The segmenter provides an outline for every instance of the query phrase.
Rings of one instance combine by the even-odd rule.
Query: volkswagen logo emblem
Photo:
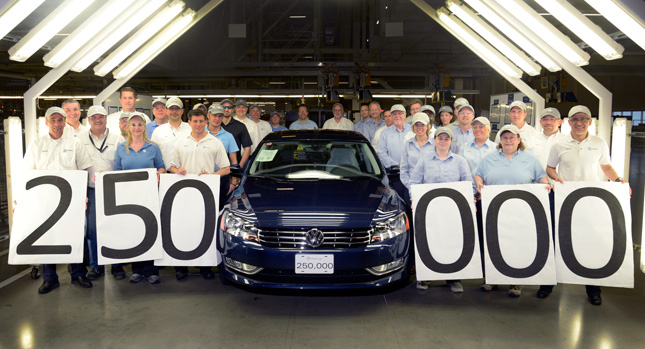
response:
[[[305,238],[307,245],[313,248],[316,248],[321,246],[324,240],[324,235],[322,231],[316,228],[312,228],[314,229],[310,229],[305,235]]]

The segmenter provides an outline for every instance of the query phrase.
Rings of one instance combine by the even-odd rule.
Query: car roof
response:
[[[264,138],[263,142],[286,140],[330,140],[349,141],[369,143],[369,142],[362,134],[352,131],[336,130],[318,129],[313,130],[288,130],[278,131],[270,133]]]

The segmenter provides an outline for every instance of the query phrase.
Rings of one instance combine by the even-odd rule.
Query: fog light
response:
[[[248,264],[235,260],[229,257],[225,257],[225,264],[229,267],[239,272],[240,272],[251,275],[255,274],[262,270],[263,268]]]
[[[370,273],[374,275],[383,275],[393,271],[401,268],[404,264],[404,259],[402,258],[391,262],[381,265],[365,269]]]

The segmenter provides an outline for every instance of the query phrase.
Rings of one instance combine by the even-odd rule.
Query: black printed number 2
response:
[[[58,176],[42,176],[28,181],[25,188],[29,190],[35,187],[47,184],[54,185],[60,192],[61,197],[58,205],[52,214],[38,227],[21,242],[17,245],[16,253],[20,255],[37,255],[54,254],[58,255],[65,254],[71,254],[73,248],[69,245],[33,245],[39,239],[57,223],[63,216],[69,207],[71,202],[72,192],[72,188],[68,181]]]

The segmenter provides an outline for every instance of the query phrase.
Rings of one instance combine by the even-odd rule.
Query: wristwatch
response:
[[[621,177],[619,177],[615,179],[614,182],[619,182],[623,181],[623,178]]]

